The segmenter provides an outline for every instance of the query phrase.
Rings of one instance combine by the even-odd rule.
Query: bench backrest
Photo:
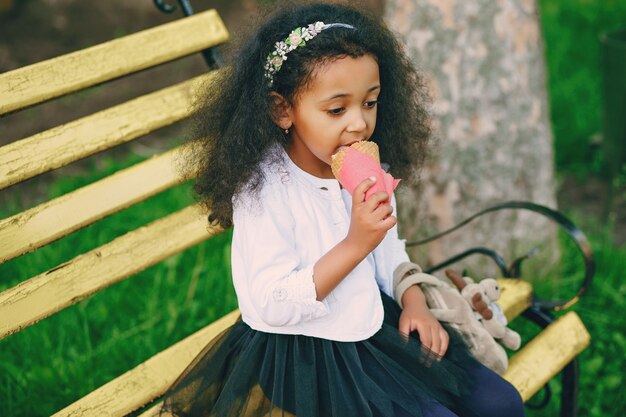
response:
[[[0,293],[0,340],[107,287],[223,231],[220,227],[208,228],[207,217],[197,206],[192,205],[128,233],[23,282]],[[215,10],[210,10],[72,53],[0,74],[0,116],[170,61],[214,47],[228,40],[229,34]],[[193,108],[194,92],[215,74],[208,73],[16,141],[0,148],[0,190],[35,176],[129,141],[189,117]],[[144,200],[184,181],[176,170],[173,163],[180,149],[173,149],[81,188],[0,221],[0,264],[42,247],[94,222]],[[152,400],[170,383],[172,378],[169,374],[165,379],[148,382],[146,391],[121,399],[117,396],[115,406],[101,408],[107,414],[125,414]],[[189,348],[184,346],[172,350],[163,358],[173,367],[176,363],[176,352]],[[181,363],[189,358],[187,353]]]

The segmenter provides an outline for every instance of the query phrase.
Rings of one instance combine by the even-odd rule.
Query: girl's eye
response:
[[[365,102],[365,106],[368,108],[372,108],[376,107],[376,106],[378,102],[377,100],[373,100]]]
[[[343,107],[339,107],[341,108],[336,108],[327,110],[328,113],[332,115],[340,115],[346,109]]]

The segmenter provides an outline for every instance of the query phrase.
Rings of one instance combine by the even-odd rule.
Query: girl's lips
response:
[[[335,157],[342,149],[347,148],[349,147],[345,145],[341,145],[343,146],[339,146],[332,155],[332,157]]]

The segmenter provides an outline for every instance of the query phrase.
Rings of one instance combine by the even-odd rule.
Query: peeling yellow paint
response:
[[[215,10],[209,10],[186,18],[178,20],[78,51],[11,71],[0,75],[0,115],[44,101],[134,72],[191,54],[227,41],[229,36],[223,22]]]
[[[509,368],[503,376],[518,389],[524,401],[530,398],[580,352],[584,350],[590,343],[590,336],[577,314],[571,311],[546,328],[511,359]]]
[[[191,115],[193,110],[192,104],[193,96],[201,84],[215,77],[215,72],[211,72],[172,86],[141,96],[120,104],[9,144],[0,148],[0,189],[48,171],[58,168],[95,153],[129,141],[155,130],[181,120]]]

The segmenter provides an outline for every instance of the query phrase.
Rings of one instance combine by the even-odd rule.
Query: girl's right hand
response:
[[[389,194],[385,192],[378,192],[371,195],[365,202],[365,193],[376,181],[376,177],[369,177],[357,186],[353,194],[350,226],[346,241],[360,250],[364,257],[376,248],[384,238],[388,230],[397,224],[397,218],[391,215],[393,211]]]

